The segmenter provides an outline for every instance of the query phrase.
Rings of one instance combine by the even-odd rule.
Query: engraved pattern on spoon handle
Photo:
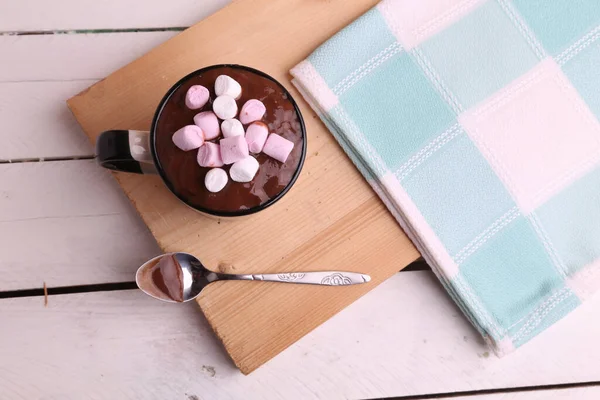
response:
[[[319,285],[336,286],[341,286],[359,284],[365,283],[370,281],[370,276],[365,274],[351,272],[331,271],[324,271],[320,272],[298,272],[273,274],[231,275],[225,279],[242,280],[255,280],[276,282]]]

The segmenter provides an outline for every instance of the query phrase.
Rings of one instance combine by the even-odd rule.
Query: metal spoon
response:
[[[206,269],[200,261],[192,255],[187,253],[168,253],[156,257],[143,264],[136,272],[136,284],[142,291],[150,296],[163,301],[172,302],[185,302],[195,299],[206,286],[212,282],[219,280],[253,280],[292,283],[335,286],[359,284],[367,282],[371,279],[369,275],[359,273],[334,271],[277,273],[278,274],[230,274],[216,273]]]

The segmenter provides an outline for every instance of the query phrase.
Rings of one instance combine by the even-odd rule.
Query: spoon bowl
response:
[[[216,273],[207,269],[196,256],[186,253],[179,252],[160,255],[149,260],[139,267],[136,273],[136,284],[144,293],[161,301],[176,303],[182,303],[195,299],[206,286],[212,282],[219,280],[253,280],[277,282],[334,286],[344,286],[365,283],[371,280],[370,275],[352,272],[331,271],[313,272],[298,272],[267,274],[230,274]]]

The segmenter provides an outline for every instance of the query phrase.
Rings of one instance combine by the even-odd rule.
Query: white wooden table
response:
[[[159,252],[155,242],[111,177],[95,165],[92,148],[65,106],[66,99],[226,4],[228,0],[53,0],[0,0],[0,275],[0,399],[347,399],[391,397],[421,398],[518,399],[600,399],[600,300],[599,296],[516,353],[500,360],[491,355],[475,332],[441,288],[430,271],[401,272],[246,378],[233,367],[194,304],[174,306],[153,301],[131,287],[135,266]],[[41,290],[44,281],[50,289],[47,307]]]

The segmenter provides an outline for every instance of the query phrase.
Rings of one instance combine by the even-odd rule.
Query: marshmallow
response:
[[[187,151],[201,147],[204,143],[204,134],[201,128],[195,125],[188,125],[181,128],[174,133],[172,137],[172,140],[175,145],[182,150]]]
[[[221,130],[225,138],[235,136],[244,136],[245,132],[243,126],[239,120],[235,119],[226,119],[221,124]]]
[[[221,156],[220,146],[217,144],[211,142],[207,142],[198,150],[197,159],[198,164],[202,167],[219,167],[223,166],[223,162]]]
[[[198,114],[193,118],[195,125],[201,128],[204,133],[204,140],[212,140],[218,137],[220,133],[219,123],[217,117],[213,112],[209,111],[205,111]]]
[[[215,92],[217,96],[227,95],[237,100],[241,97],[242,89],[240,84],[232,78],[226,75],[221,75],[216,78],[215,84]]]
[[[220,168],[214,168],[209,170],[205,176],[205,180],[204,181],[206,189],[212,193],[216,193],[222,190],[226,185],[228,181],[228,177],[226,172]]]
[[[276,134],[272,133],[268,137],[263,149],[263,152],[269,156],[283,163],[286,161],[294,146],[294,143]]]
[[[194,85],[189,88],[186,94],[185,101],[186,106],[190,109],[194,110],[202,108],[209,100],[209,92],[207,88],[203,86],[199,85]]]
[[[232,136],[234,137],[225,138],[220,140],[221,157],[224,164],[232,164],[236,162],[249,156],[248,146],[246,141],[243,136]]]
[[[244,124],[248,124],[252,122],[260,120],[266,112],[266,108],[264,104],[260,101],[256,99],[251,99],[246,102],[243,106],[240,112],[240,121]]]
[[[229,173],[233,181],[242,183],[249,182],[253,179],[257,172],[259,168],[259,163],[253,156],[249,156],[245,158],[234,163],[231,167]]]
[[[213,102],[213,110],[216,115],[222,120],[234,118],[236,115],[238,110],[236,100],[232,97],[227,95],[223,95],[217,97]]]
[[[249,125],[246,131],[246,140],[248,144],[249,151],[253,153],[260,153],[263,149],[263,148],[268,136],[268,128],[266,124],[262,122],[258,121],[253,123]]]

